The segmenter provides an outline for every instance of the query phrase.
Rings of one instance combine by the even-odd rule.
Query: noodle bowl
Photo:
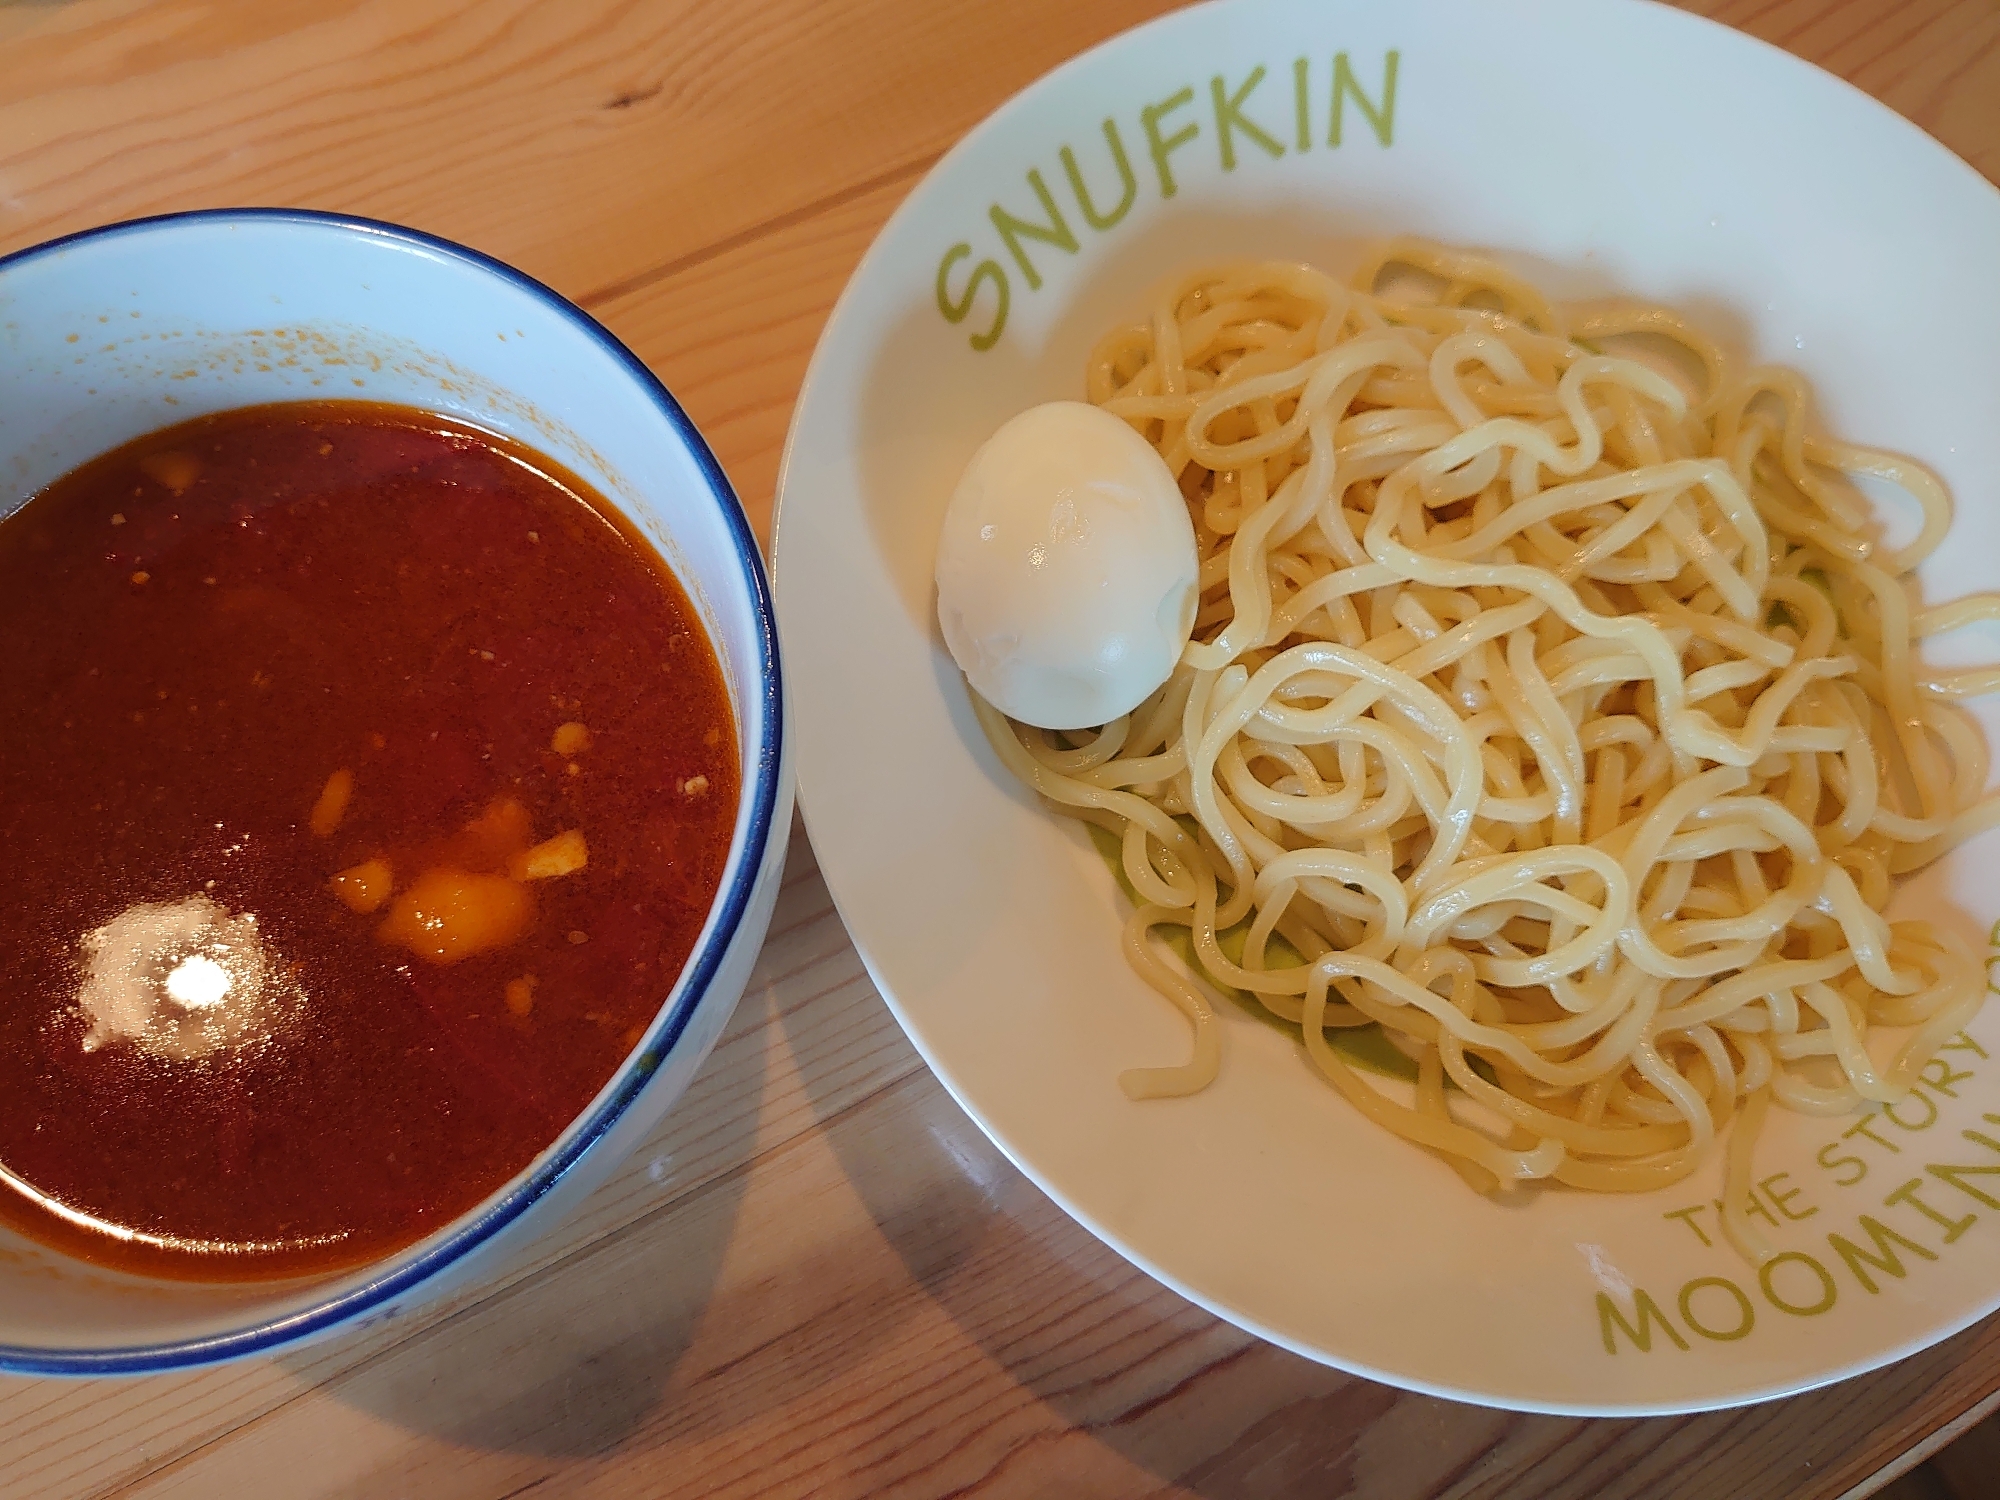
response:
[[[1005,763],[1056,808],[1114,832],[1137,904],[1124,929],[1129,961],[1193,1023],[1191,1060],[1123,1075],[1133,1098],[1193,1093],[1217,1075],[1222,1037],[1208,996],[1155,947],[1156,929],[1186,928],[1201,973],[1299,1026],[1313,1064],[1370,1119],[1435,1152],[1481,1191],[1541,1178],[1602,1191],[1656,1189],[1691,1173],[1730,1126],[1723,1223],[1740,1250],[1759,1262],[1771,1253],[1745,1215],[1750,1154],[1767,1105],[1831,1115],[1895,1101],[1980,1004],[1985,980],[1973,956],[1930,923],[1886,920],[1893,880],[1999,820],[1981,735],[1951,700],[2000,685],[2000,671],[1930,672],[1913,643],[2000,612],[1993,595],[1922,609],[1907,578],[1951,523],[1943,486],[1916,463],[1814,434],[1800,377],[1778,368],[1739,370],[1697,329],[1664,308],[1563,309],[1491,261],[1401,240],[1345,284],[1305,265],[1245,263],[1202,269],[1164,291],[1146,322],[1108,334],[1089,358],[1087,396],[1146,435],[1178,478],[1195,524],[1203,591],[1193,639],[1167,684],[1131,714],[1091,732],[1050,734],[977,709]],[[1408,1103],[1360,1078],[1326,1033],[1372,1024],[1416,1062]],[[1841,473],[1869,473],[1907,489],[1924,514],[1914,541],[1886,549]],[[1605,348],[1632,335],[1665,336],[1701,368],[1697,391]],[[1424,296],[1377,295],[1390,268],[1423,273]]]

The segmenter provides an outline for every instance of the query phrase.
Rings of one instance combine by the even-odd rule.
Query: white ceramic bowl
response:
[[[1621,291],[1683,307],[1741,356],[1803,368],[1831,431],[1933,463],[1959,500],[1956,530],[1920,578],[1933,600],[1999,584],[2000,193],[1919,130],[1839,81],[1752,39],[1663,6],[1593,0],[1226,0],[1178,11],[1063,65],[985,120],[915,188],[858,268],[821,340],[795,415],[781,486],[773,572],[797,697],[801,792],[820,868],[866,963],[921,1052],[967,1111],[1057,1202],[1132,1261],[1227,1319],[1314,1358],[1420,1390],[1515,1407],[1602,1415],[1678,1411],[1782,1395],[1907,1354],[2000,1306],[2000,1187],[2000,1127],[2000,1005],[1992,1005],[1898,1116],[1825,1121],[1777,1110],[1758,1152],[1758,1206],[1783,1257],[1760,1276],[1714,1234],[1720,1161],[1677,1189],[1642,1196],[1543,1192],[1518,1206],[1478,1198],[1436,1159],[1367,1123],[1314,1073],[1295,1039],[1225,1006],[1222,1076],[1200,1096],[1135,1105],[1117,1087],[1121,1069],[1183,1059],[1188,1029],[1120,956],[1123,897],[1078,825],[1039,808],[990,753],[935,622],[932,561],[945,505],[969,456],[1003,421],[1036,401],[1082,398],[1084,356],[1101,333],[1144,316],[1157,279],[1223,257],[1301,258],[1348,273],[1371,241],[1408,232],[1493,250],[1559,297]],[[1944,916],[1982,951],[2000,913],[2000,832],[1927,869],[1898,899]],[[1991,633],[1936,644],[1993,658]],[[1979,705],[1990,743],[2000,746],[2000,711]]]
[[[248,210],[185,214],[102,228],[0,259],[0,517],[78,463],[141,434],[219,409],[272,401],[345,397],[406,404],[450,414],[518,439],[564,464],[624,511],[675,569],[716,644],[740,727],[743,793],[721,886],[688,963],[638,1045],[585,1111],[534,1162],[484,1203],[414,1246],[362,1269],[291,1282],[226,1286],[148,1280],[90,1267],[0,1230],[0,1370],[48,1375],[165,1371],[273,1349],[361,1319],[388,1319],[466,1277],[472,1263],[553,1223],[648,1133],[690,1081],[741,993],[769,923],[789,828],[793,785],[773,617],[757,544],[727,480],[685,413],[645,366],[593,320],[549,289],[489,258],[402,227],[301,212]]]

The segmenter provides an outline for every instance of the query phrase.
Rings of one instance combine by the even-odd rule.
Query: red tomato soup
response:
[[[717,660],[692,607],[664,564],[573,476],[517,445],[419,411],[357,403],[301,403],[229,411],[147,436],[81,467],[0,523],[0,838],[9,884],[0,912],[0,1219],[39,1241],[124,1270],[230,1281],[328,1271],[392,1252],[445,1224],[527,1165],[583,1109],[633,1047],[685,963],[720,881],[740,793],[736,727]]]

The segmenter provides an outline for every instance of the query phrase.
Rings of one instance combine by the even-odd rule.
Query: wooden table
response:
[[[711,1062],[664,1128],[578,1218],[484,1283],[414,1318],[272,1360],[138,1383],[0,1380],[0,1496],[224,1496],[1101,1495],[1453,1497],[1830,1497],[1866,1495],[2000,1399],[2000,1320],[1881,1373],[1785,1403],[1683,1420],[1583,1421],[1514,1416],[1399,1393],[1266,1347],[1155,1286],[1073,1225],[1007,1164],[933,1082],[869,984],[799,832],[762,965]],[[1142,0],[67,0],[0,0],[0,251],[120,217],[219,204],[296,204],[396,219],[482,248],[555,285],[607,323],[668,381],[709,436],[759,526],[768,526],[781,441],[806,360],[836,294],[880,223],[945,148],[1009,94],[1070,54],[1165,7]],[[2000,10],[1992,0],[1700,0],[1697,8],[1842,74],[2000,178]]]

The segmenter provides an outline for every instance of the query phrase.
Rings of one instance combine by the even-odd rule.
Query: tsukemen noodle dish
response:
[[[1757,1135],[1770,1107],[1835,1116],[1894,1102],[1982,1002],[1982,965],[1948,923],[1887,917],[1896,881],[2000,820],[1981,734],[1958,700],[2000,687],[2000,671],[1926,666],[1920,640],[2000,615],[1996,596],[1926,604],[1912,574],[1951,526],[1947,492],[1917,461],[1827,436],[1795,371],[1742,365],[1674,309],[1618,301],[1562,306],[1488,258],[1410,239],[1386,245],[1349,281],[1291,262],[1201,267],[1161,290],[1136,322],[1104,331],[1082,371],[1084,396],[1015,416],[973,458],[947,510],[937,563],[940,624],[999,759],[1051,809],[1089,822],[1133,900],[1122,941],[1132,966],[1193,1025],[1191,1056],[1122,1075],[1134,1099],[1199,1092],[1223,1066],[1216,990],[1295,1028],[1312,1067],[1369,1119],[1437,1155],[1482,1192],[1536,1182],[1637,1192],[1673,1184],[1723,1152],[1725,1229],[1752,1261],[1772,1253],[1745,1210]],[[1886,540],[1853,477],[1901,489],[1918,521],[1907,540]],[[1401,1067],[1402,1085],[1370,1078],[1364,1037]]]
[[[363,403],[294,403],[222,412],[140,438],[75,469],[0,522],[0,836],[12,882],[0,925],[0,1223],[57,1249],[124,1270],[189,1279],[244,1280],[327,1272],[389,1254],[448,1224],[525,1169],[580,1114],[638,1044],[692,951],[721,879],[739,804],[738,732],[720,666],[696,610],[662,559],[583,481],[518,443],[425,412]]]

